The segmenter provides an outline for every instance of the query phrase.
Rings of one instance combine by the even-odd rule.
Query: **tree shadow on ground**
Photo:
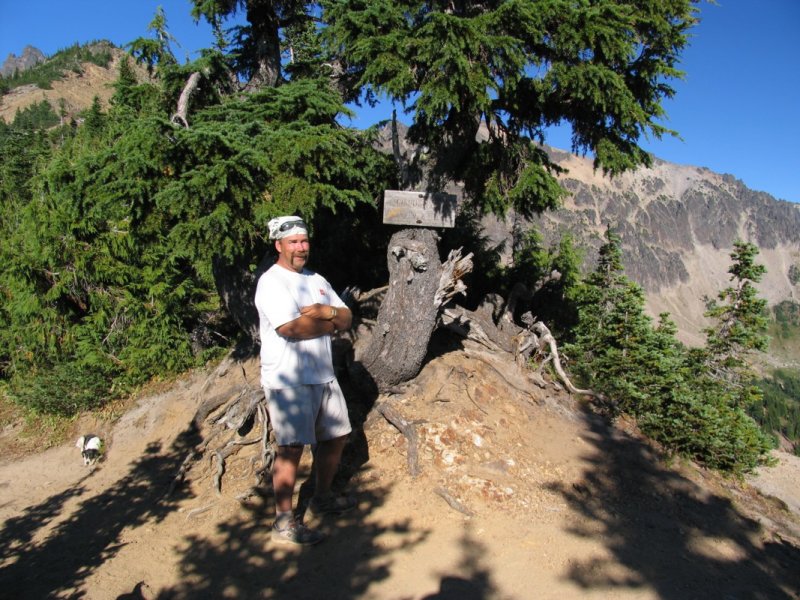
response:
[[[552,486],[583,518],[569,529],[573,535],[603,539],[612,556],[575,562],[566,576],[585,590],[605,589],[611,593],[620,588],[654,589],[659,598],[681,600],[689,598],[762,599],[798,598],[800,587],[800,548],[776,537],[768,536],[757,522],[740,514],[730,499],[704,489],[689,479],[665,467],[657,454],[641,440],[612,426],[595,414],[588,417],[595,452],[586,459],[588,463],[582,482],[574,485],[558,484]]]
[[[188,535],[178,542],[180,583],[158,591],[157,600],[234,597],[243,598],[343,599],[360,597],[372,584],[390,577],[394,554],[409,551],[429,537],[429,530],[412,527],[408,518],[389,523],[371,518],[371,514],[384,503],[391,489],[375,483],[360,485],[359,474],[368,469],[369,449],[364,427],[368,415],[376,400],[374,381],[353,383],[343,361],[347,347],[338,349],[334,363],[338,379],[347,399],[352,430],[333,487],[340,490],[345,488],[358,499],[358,507],[349,513],[317,519],[304,510],[313,492],[313,464],[298,475],[299,489],[295,513],[311,526],[320,529],[327,537],[318,545],[306,548],[280,544],[271,540],[271,527],[274,516],[274,498],[268,482],[255,501],[242,504],[243,513],[218,524],[215,533],[209,536]]]
[[[382,503],[388,491],[384,488],[374,488],[368,491],[360,490],[358,494],[359,506],[355,511],[336,517],[330,517],[311,523],[329,536],[319,545],[299,548],[275,543],[270,538],[271,511],[254,508],[246,515],[219,524],[216,534],[213,538],[186,536],[177,549],[183,555],[179,565],[181,583],[158,592],[158,600],[172,600],[194,598],[254,598],[339,599],[359,597],[372,584],[390,576],[392,563],[391,553],[408,551],[426,539],[428,531],[413,529],[407,519],[386,525],[370,520],[369,514]]]
[[[169,588],[149,591],[158,599],[235,597],[240,598],[353,598],[390,574],[393,553],[406,552],[427,538],[429,531],[412,527],[407,519],[388,524],[370,521],[369,514],[383,503],[389,489],[372,485],[370,490],[358,490],[359,508],[350,514],[314,523],[330,535],[320,546],[309,548],[276,545],[269,538],[274,506],[271,494],[264,492],[257,502],[242,505],[245,513],[218,524],[216,533],[210,536],[188,535],[174,543],[180,555],[180,583]],[[85,597],[84,584],[107,561],[113,559],[124,546],[124,531],[162,521],[187,498],[188,491],[180,489],[170,496],[165,495],[187,454],[200,441],[193,429],[180,434],[166,453],[154,444],[114,486],[81,502],[74,510],[68,504],[88,492],[87,475],[71,488],[25,510],[20,516],[7,520],[0,531],[0,558],[4,561],[0,572],[0,596],[12,598]],[[59,516],[69,509],[73,511],[40,541],[36,538]],[[141,598],[143,583],[130,582],[134,591],[121,597]]]
[[[371,484],[355,490],[359,503],[357,510],[334,517],[310,518],[310,524],[328,535],[319,545],[302,548],[277,544],[270,539],[270,527],[274,506],[271,496],[265,493],[261,502],[248,505],[246,514],[218,525],[216,533],[211,537],[187,536],[179,543],[178,551],[182,556],[179,566],[180,583],[158,592],[156,600],[185,600],[197,598],[289,598],[301,600],[347,600],[364,597],[372,586],[391,578],[401,556],[408,554],[428,539],[432,530],[414,526],[410,517],[391,521],[370,518],[392,492],[390,487]],[[459,563],[440,576],[439,591],[426,596],[424,600],[476,600],[495,597],[497,591],[488,568],[483,563],[487,550],[472,534],[472,525],[466,522],[459,544],[463,555]],[[392,597],[409,597],[405,590],[397,589]],[[299,479],[313,477],[313,473],[302,473]]]
[[[11,598],[43,598],[60,596],[77,588],[107,560],[115,556],[124,544],[120,541],[122,530],[153,521],[162,521],[177,505],[182,498],[179,493],[167,498],[165,494],[182,461],[196,442],[194,431],[188,430],[177,437],[166,453],[156,443],[148,447],[145,455],[134,463],[129,473],[106,491],[86,499],[64,520],[56,526],[40,541],[35,540],[39,531],[49,526],[50,522],[62,513],[68,501],[85,493],[87,475],[72,488],[51,497],[39,504],[25,509],[21,516],[6,520],[0,533],[1,558],[5,564],[0,570],[0,587],[3,596]]]

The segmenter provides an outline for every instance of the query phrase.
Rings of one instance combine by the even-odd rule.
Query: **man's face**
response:
[[[279,256],[277,262],[280,266],[299,273],[302,271],[308,259],[310,246],[308,236],[304,234],[296,234],[280,239],[275,242]]]

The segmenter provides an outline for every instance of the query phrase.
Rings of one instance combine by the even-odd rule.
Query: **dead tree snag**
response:
[[[404,229],[392,236],[387,257],[390,277],[389,288],[381,305],[370,342],[356,358],[369,374],[378,390],[385,390],[410,380],[418,374],[427,351],[430,338],[436,326],[440,310],[454,295],[466,289],[460,278],[472,269],[471,254],[462,258],[459,251],[453,251],[443,265],[439,258],[437,245],[438,237],[431,229]]]

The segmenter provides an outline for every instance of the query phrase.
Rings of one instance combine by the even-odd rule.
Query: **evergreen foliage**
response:
[[[608,0],[596,3],[575,3],[562,0],[477,3],[416,0],[393,1],[331,0],[321,2],[327,27],[322,30],[329,54],[340,58],[343,72],[358,97],[368,104],[383,96],[400,102],[411,115],[410,139],[429,149],[429,168],[444,180],[464,180],[467,196],[483,209],[502,215],[511,207],[524,216],[556,206],[563,192],[554,177],[556,167],[533,141],[543,141],[545,127],[563,122],[572,126],[574,152],[594,152],[595,166],[613,174],[650,161],[650,156],[636,144],[642,134],[658,137],[671,132],[655,122],[664,113],[660,103],[675,92],[666,82],[681,75],[675,65],[686,40],[686,31],[694,22],[693,2],[627,2]]]
[[[776,436],[782,436],[791,443],[796,454],[800,455],[800,371],[782,368],[774,371],[771,377],[762,378],[758,384],[762,394],[762,401],[750,408],[750,413],[765,431]]]
[[[18,306],[15,292],[17,281],[10,275],[20,262],[20,250],[31,232],[25,228],[30,223],[24,219],[24,214],[33,197],[33,181],[37,166],[48,159],[51,153],[51,145],[45,132],[35,126],[49,119],[29,118],[24,117],[7,126],[0,120],[0,300],[0,376],[0,380],[5,379],[13,369],[17,349],[13,331],[22,324],[17,321],[19,312],[28,315],[35,311],[35,306]],[[49,114],[46,110],[34,108],[31,115]]]
[[[148,31],[152,32],[152,37],[146,38],[138,38],[129,44],[128,48],[131,55],[136,59],[137,63],[145,65],[150,75],[156,74],[156,67],[170,68],[177,65],[177,61],[171,49],[171,44],[177,41],[168,31],[166,15],[162,7],[158,6],[154,17],[148,26]]]
[[[664,445],[667,450],[698,460],[712,468],[739,474],[750,471],[764,461],[771,444],[745,410],[759,397],[753,383],[744,377],[744,362],[736,362],[739,378],[719,377],[719,357],[731,374],[731,355],[740,356],[732,344],[722,345],[723,332],[735,331],[737,336],[726,339],[757,344],[758,332],[750,329],[756,321],[724,306],[715,306],[713,313],[721,319],[719,327],[709,329],[709,348],[688,352],[675,338],[675,326],[666,314],[661,315],[657,326],[644,311],[644,295],[640,287],[630,282],[624,274],[619,239],[610,229],[600,250],[597,268],[588,276],[578,292],[579,320],[574,343],[565,350],[576,362],[574,370],[591,387],[613,400],[617,412],[635,415],[643,432]],[[734,277],[754,277],[761,271],[753,266],[751,249],[737,245],[732,256]],[[760,305],[748,290],[746,294],[750,307]],[[726,289],[719,297],[730,298],[730,291]],[[739,280],[738,290],[747,288]]]
[[[365,135],[339,127],[334,119],[343,109],[339,97],[320,80],[305,79],[222,101],[212,94],[196,105],[191,128],[177,127],[168,118],[175,97],[150,84],[137,84],[124,60],[108,114],[104,113],[96,99],[75,135],[61,136],[60,146],[48,146],[45,160],[24,162],[15,178],[31,189],[26,196],[3,186],[14,211],[4,211],[4,256],[14,257],[3,265],[0,283],[4,296],[0,345],[9,396],[33,410],[64,414],[97,406],[156,375],[180,371],[207,356],[193,345],[196,331],[214,321],[221,308],[211,263],[221,259],[255,268],[266,250],[266,221],[277,213],[296,213],[311,219],[323,208],[331,213],[369,203],[387,172],[388,161],[372,149]],[[162,72],[164,81],[177,80],[184,71],[175,66]],[[20,128],[3,132],[7,150]],[[216,327],[219,341],[229,340],[224,322]],[[12,161],[2,167],[11,171]]]
[[[746,359],[751,352],[767,350],[768,345],[767,330],[766,300],[759,298],[754,284],[759,282],[766,271],[765,267],[754,262],[759,249],[752,244],[736,240],[731,258],[734,262],[729,269],[733,285],[719,292],[718,301],[709,301],[707,315],[715,323],[705,330],[707,341],[704,356],[707,368],[712,371],[714,377],[726,380],[735,387],[746,386],[753,376]]]
[[[797,336],[797,332],[800,327],[800,304],[791,300],[786,300],[773,307],[773,312],[774,320],[777,325],[776,335],[783,339],[791,339]]]
[[[47,129],[60,123],[60,117],[55,112],[50,104],[47,100],[42,100],[41,102],[33,104],[23,109],[18,111],[12,124],[12,128],[19,130],[24,130],[33,131]]]
[[[522,302],[516,307],[519,315],[529,310],[539,320],[547,324],[551,331],[563,342],[569,339],[573,328],[577,323],[577,307],[574,299],[574,295],[582,278],[580,268],[583,262],[583,255],[575,246],[573,237],[567,233],[561,236],[557,243],[548,248],[544,247],[541,234],[530,228],[520,239],[513,253],[513,266],[503,270],[501,281],[521,283],[527,288],[528,302]],[[501,285],[496,290],[505,287]],[[504,292],[511,293],[511,289]]]
[[[506,298],[514,282],[507,277],[507,268],[502,265],[502,257],[508,244],[507,240],[495,241],[485,232],[481,218],[481,211],[475,206],[466,205],[456,214],[455,227],[442,232],[441,248],[464,248],[473,253],[473,272],[466,277],[467,296],[458,302],[472,310],[476,309],[488,294],[501,294]]]
[[[790,266],[787,273],[789,280],[793,285],[797,285],[800,281],[800,265],[795,263]]]

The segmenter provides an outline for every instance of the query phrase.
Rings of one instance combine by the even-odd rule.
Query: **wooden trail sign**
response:
[[[457,198],[454,194],[413,191],[384,190],[384,201],[383,222],[387,224],[450,228],[454,227],[457,208]]]

